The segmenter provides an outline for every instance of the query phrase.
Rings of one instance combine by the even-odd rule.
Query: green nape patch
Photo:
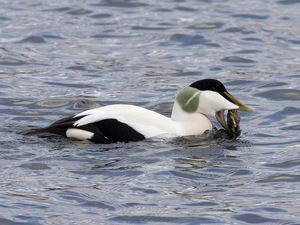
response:
[[[198,89],[190,87],[185,87],[185,88],[181,90],[179,94],[177,95],[176,100],[181,107],[185,112],[191,113],[196,112],[199,102],[199,98],[201,91],[198,90]]]

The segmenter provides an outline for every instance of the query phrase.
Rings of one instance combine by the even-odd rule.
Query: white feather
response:
[[[199,105],[197,111],[202,113],[213,118],[215,118],[215,113],[218,111],[223,110],[227,110],[238,109],[239,107],[226,99],[217,92],[206,90],[207,91],[202,91],[199,98]]]
[[[171,119],[153,111],[148,110],[138,106],[121,104],[117,104],[115,105],[111,105],[85,111],[75,116],[78,117],[85,116],[74,123],[75,126],[80,126],[106,119],[116,119],[120,122],[127,124],[138,132],[142,134],[147,138],[153,137],[159,135],[167,133],[171,133],[176,134],[174,123]]]
[[[80,140],[85,140],[89,139],[88,140],[93,138],[94,134],[94,133],[84,130],[75,128],[69,128],[66,132],[66,136],[69,138],[76,138]]]
[[[202,134],[206,130],[211,130],[212,128],[211,122],[209,121],[207,117],[200,113],[188,114],[184,112],[179,108],[178,114],[182,115],[186,115],[186,119],[177,121],[155,112],[138,106],[121,104],[117,104],[115,105],[111,105],[85,111],[75,116],[78,117],[84,116],[84,117],[75,122],[73,126],[80,126],[106,119],[116,119],[121,122],[127,124],[138,132],[142,134],[147,138],[158,136],[170,137]]]

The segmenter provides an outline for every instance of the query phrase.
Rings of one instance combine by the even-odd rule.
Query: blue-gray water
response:
[[[85,1],[3,0],[0,4],[0,111],[1,115],[0,148],[0,224],[199,224],[300,224],[300,90],[300,0],[259,1],[219,0],[154,1],[130,0]],[[230,140],[220,134],[205,140],[198,138],[181,139],[172,141],[154,140],[125,144],[99,145],[64,139],[43,139],[18,135],[18,131],[31,127],[45,126],[61,118],[92,107],[116,103],[131,103],[169,115],[175,95],[182,87],[202,78],[215,78],[223,82],[232,95],[256,109],[256,114],[240,112],[242,134],[236,141]]]

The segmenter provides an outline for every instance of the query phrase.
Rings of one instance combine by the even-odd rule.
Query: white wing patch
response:
[[[66,132],[66,136],[69,138],[75,138],[81,140],[87,140],[87,139],[89,140],[93,138],[94,134],[94,133],[84,130],[75,128],[69,128]]]

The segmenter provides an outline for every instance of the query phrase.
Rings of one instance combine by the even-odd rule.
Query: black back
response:
[[[215,79],[205,79],[194,82],[189,86],[195,88],[202,91],[208,90],[217,92],[221,95],[226,99],[231,102],[233,102],[224,92],[229,93],[226,89],[224,85],[219,81]]]

